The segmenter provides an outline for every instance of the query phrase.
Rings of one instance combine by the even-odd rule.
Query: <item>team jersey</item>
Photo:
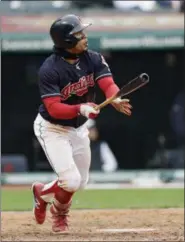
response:
[[[39,70],[38,74],[39,78],[38,82],[41,99],[48,97],[57,96],[61,96],[61,102],[66,104],[73,105],[90,102],[95,102],[95,87],[98,80],[104,77],[112,75],[108,65],[102,55],[93,51],[89,50],[80,55],[79,60],[75,64],[71,64],[66,61],[59,55],[54,53],[47,58],[42,65]],[[39,112],[44,119],[52,123],[61,125],[65,126],[69,126],[77,128],[86,122],[86,118],[80,115],[75,118],[66,120],[62,119],[55,119],[51,117],[43,103],[39,106]]]

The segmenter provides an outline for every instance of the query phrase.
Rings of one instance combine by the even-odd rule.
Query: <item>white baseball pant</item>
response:
[[[34,132],[43,149],[48,160],[55,173],[58,175],[59,182],[61,182],[60,186],[67,191],[74,192],[85,187],[88,181],[90,164],[91,159],[90,142],[88,135],[88,130],[85,124],[77,128],[69,127],[53,124],[49,122],[42,118],[41,114],[38,114],[34,122]]]

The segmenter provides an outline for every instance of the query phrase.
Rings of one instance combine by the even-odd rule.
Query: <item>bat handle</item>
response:
[[[103,102],[95,107],[95,110],[99,110],[111,103],[116,97],[116,95],[113,96],[107,99]]]

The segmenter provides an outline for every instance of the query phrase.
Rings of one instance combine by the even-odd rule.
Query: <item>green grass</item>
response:
[[[118,190],[87,190],[81,191],[76,193],[73,200],[73,209],[103,209],[110,208],[114,209],[133,208],[162,208],[179,207],[184,208],[184,189],[122,189]],[[32,200],[33,202],[32,194],[30,190],[13,190],[15,189],[9,190],[2,189],[1,194],[1,210],[6,211],[23,211],[32,209]]]

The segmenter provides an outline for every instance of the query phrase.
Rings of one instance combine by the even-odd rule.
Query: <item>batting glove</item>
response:
[[[100,111],[101,110],[95,110],[95,108],[97,105],[93,103],[86,103],[88,104],[84,104],[80,105],[80,114],[86,117],[87,118],[93,119],[97,117]]]
[[[130,103],[129,104],[130,100],[128,99],[124,99],[119,98],[115,99],[112,103],[112,104],[116,110],[125,114],[129,116],[130,116],[132,112],[131,111],[132,107]]]

